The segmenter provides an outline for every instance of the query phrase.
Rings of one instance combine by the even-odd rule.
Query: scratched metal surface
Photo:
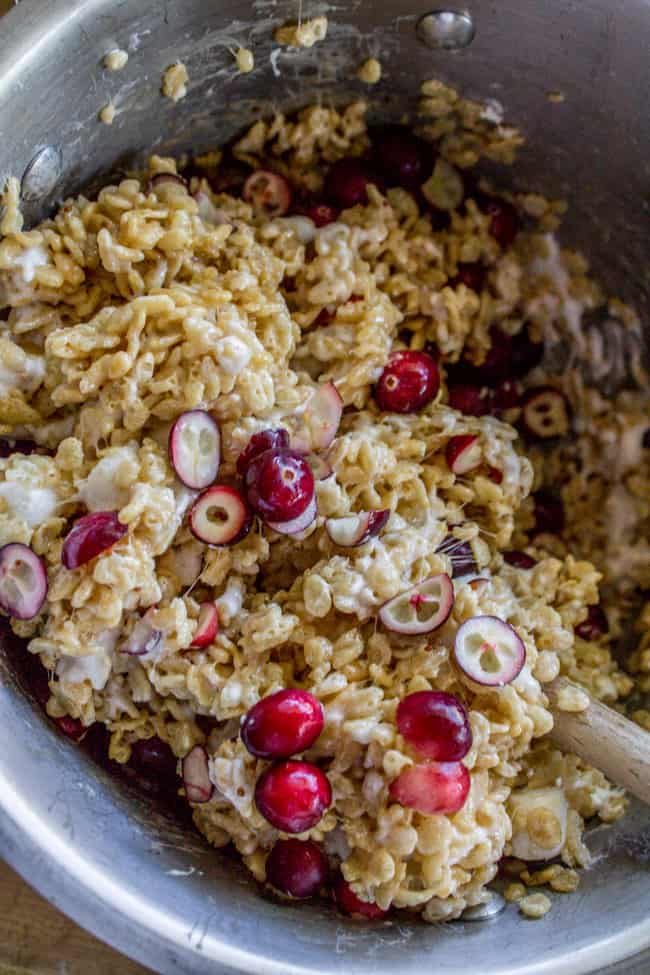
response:
[[[83,0],[25,0],[3,23],[0,50],[0,174],[21,173],[40,145],[55,144],[63,150],[64,173],[52,196],[30,210],[33,219],[62,195],[132,163],[136,150],[165,152],[207,148],[274,106],[294,106],[317,98],[346,100],[363,92],[353,75],[362,57],[381,52],[385,79],[373,95],[378,116],[395,116],[414,107],[418,80],[442,74],[474,96],[498,96],[531,139],[516,176],[522,185],[571,194],[573,216],[566,229],[567,239],[585,248],[609,283],[641,302],[648,299],[646,210],[650,137],[647,121],[649,78],[647,0],[628,0],[623,10],[602,0],[556,0],[542,5],[535,0],[470,0],[478,28],[475,44],[463,55],[436,54],[416,45],[413,27],[426,4],[396,0],[373,7],[365,0],[305,3],[304,15],[326,12],[332,21],[327,45],[309,52],[279,51],[272,42],[273,27],[297,14],[290,0]],[[363,928],[340,919],[328,907],[282,906],[261,896],[245,871],[103,776],[81,752],[55,736],[13,681],[11,667],[3,662],[0,689],[0,723],[9,732],[0,751],[0,853],[59,907],[100,937],[162,973],[289,975],[408,975],[431,969],[442,975],[582,975],[634,954],[650,945],[647,815],[637,807],[619,828],[594,836],[604,855],[574,897],[556,898],[552,912],[540,922],[521,921],[514,908],[485,925],[428,926],[402,919]],[[176,105],[159,97],[162,70],[179,58],[188,64],[191,80],[188,98]],[[254,49],[259,68],[250,76],[236,75],[229,48],[241,43]],[[124,71],[110,76],[100,68],[103,55],[112,46],[126,47],[131,57]],[[97,124],[97,112],[112,97],[119,112],[111,128]],[[648,960],[616,967],[610,975],[637,975],[650,969]],[[545,91],[563,89],[568,98],[562,107],[548,103]]]

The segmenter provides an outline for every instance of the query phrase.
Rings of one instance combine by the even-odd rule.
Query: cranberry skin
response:
[[[421,409],[433,400],[437,394],[440,386],[440,375],[437,363],[428,353],[414,350],[403,350],[392,354],[378,381],[374,394],[376,402],[382,411],[404,414],[412,413]]]
[[[338,220],[339,213],[338,209],[328,203],[322,202],[311,202],[303,205],[299,210],[300,214],[312,220],[316,227],[320,228]]]
[[[446,536],[442,543],[441,543],[435,552],[448,555],[452,563],[452,578],[456,578],[471,573],[476,572],[478,568],[476,564],[471,546],[469,542],[461,542],[454,536],[450,534]]]
[[[337,906],[343,913],[360,919],[375,920],[379,920],[384,918],[388,915],[388,911],[383,910],[376,903],[362,901],[354,892],[341,874],[334,885],[334,894]]]
[[[607,618],[600,605],[589,605],[586,619],[577,624],[575,628],[575,633],[582,639],[588,641],[595,641],[608,632],[609,626]]]
[[[489,232],[504,250],[512,244],[520,228],[520,221],[517,211],[513,205],[502,199],[494,197],[486,197],[481,203],[481,210],[490,217]]]
[[[313,473],[307,461],[296,451],[286,450],[268,450],[254,458],[248,466],[245,478],[248,501],[253,510],[266,520],[280,523],[292,520],[302,514],[312,499],[316,488]]]
[[[255,803],[262,816],[273,826],[279,830],[292,834],[301,833],[312,828],[319,822],[332,800],[331,786],[324,772],[316,766],[307,762],[287,761],[273,766],[265,771],[257,781],[255,792]]]
[[[69,716],[64,716],[53,719],[61,732],[67,737],[76,742],[80,741],[84,737],[88,730],[86,726],[78,719],[73,718]]]
[[[468,416],[483,416],[488,413],[490,404],[487,393],[481,388],[471,384],[460,383],[448,385],[448,396],[449,406]]]
[[[359,204],[367,204],[367,186],[371,183],[377,184],[378,180],[368,163],[357,157],[346,157],[336,162],[330,167],[325,180],[325,191],[328,199],[341,209],[347,209]]]
[[[504,561],[508,564],[514,567],[526,570],[532,569],[538,562],[531,556],[524,552],[517,550],[511,550],[503,552]]]
[[[400,186],[410,190],[416,190],[429,177],[432,166],[433,149],[427,143],[413,135],[407,127],[395,125],[378,130],[374,137],[374,155],[377,166],[381,171],[388,186]]]
[[[389,797],[404,806],[415,809],[426,814],[452,814],[461,809],[467,798],[471,783],[468,769],[460,762],[436,763],[435,762],[407,767],[389,786]]]
[[[177,777],[177,761],[169,745],[155,735],[147,739],[138,740],[132,747],[131,751],[130,764],[135,770],[148,777],[174,781]]]
[[[105,511],[87,514],[76,521],[64,541],[61,556],[64,567],[68,569],[75,569],[85,564],[113,546],[127,533],[128,527],[119,521],[117,511]]]
[[[544,356],[544,345],[540,342],[534,342],[529,338],[527,330],[525,329],[512,337],[511,352],[511,374],[516,377],[522,377],[540,364]]]
[[[535,505],[534,509],[535,521],[535,533],[547,533],[558,534],[562,532],[565,522],[564,507],[562,501],[546,491],[540,490],[533,495]]]
[[[241,738],[249,752],[257,757],[268,759],[273,758],[287,758],[295,754],[306,750],[312,746],[322,731],[324,720],[323,708],[319,701],[307,691],[294,689],[284,689],[271,694],[257,702],[248,712],[241,726]]]
[[[267,882],[277,890],[294,898],[308,898],[316,895],[327,882],[329,871],[328,861],[318,844],[310,840],[302,841],[295,839],[281,839],[276,842],[267,859],[265,864]]]
[[[502,412],[519,406],[521,401],[521,391],[519,386],[515,381],[506,379],[497,385],[490,398],[491,413],[498,414]]]
[[[464,757],[472,746],[472,733],[467,712],[463,704],[454,696],[445,692],[431,691],[420,691],[408,695],[401,700],[397,710],[396,721],[399,732],[413,749],[421,755],[439,762],[457,761]]]
[[[448,282],[451,287],[456,287],[460,284],[462,284],[478,293],[481,291],[485,282],[486,270],[484,266],[477,262],[472,263],[462,263],[458,265],[457,275]]]
[[[238,457],[236,466],[238,474],[244,477],[249,465],[253,459],[268,450],[288,449],[290,441],[288,431],[282,427],[277,429],[267,429],[253,435],[244,449]]]

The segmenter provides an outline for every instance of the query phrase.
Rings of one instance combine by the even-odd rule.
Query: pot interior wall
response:
[[[476,40],[463,52],[432,51],[417,40],[414,25],[429,8],[420,2],[356,0],[349,5],[307,4],[302,15],[329,14],[328,44],[310,51],[277,51],[272,29],[297,15],[296,4],[270,0],[236,2],[113,0],[24,0],[2,25],[0,60],[0,175],[21,175],[37,150],[49,144],[62,150],[62,171],[50,193],[27,204],[31,221],[51,209],[56,200],[132,163],[152,149],[161,154],[204,150],[224,140],[258,116],[320,100],[341,102],[369,94],[375,116],[393,119],[415,111],[420,81],[441,76],[474,98],[497,98],[530,139],[515,170],[493,172],[496,181],[571,198],[564,239],[587,252],[607,287],[646,308],[650,290],[647,256],[650,126],[648,122],[650,12],[645,0],[631,0],[621,9],[604,2],[468,2],[476,24]],[[608,851],[597,869],[587,874],[578,897],[560,901],[543,923],[521,922],[513,908],[494,923],[437,927],[401,920],[379,927],[359,928],[324,908],[283,906],[261,896],[243,870],[110,781],[81,752],[55,736],[19,688],[5,664],[0,696],[3,727],[12,729],[0,756],[1,841],[12,863],[32,882],[84,925],[159,971],[200,973],[239,970],[287,975],[292,972],[420,973],[424,965],[441,973],[576,973],[590,971],[642,948],[650,942],[646,918],[650,879],[643,863],[647,820],[638,809],[618,828],[593,838]],[[190,94],[176,105],[160,96],[161,72],[179,58],[189,67]],[[384,81],[370,92],[355,80],[356,67],[368,54],[381,56]],[[240,44],[254,49],[257,69],[248,76],[237,75],[230,50]],[[114,45],[130,51],[128,66],[112,75],[101,68],[102,55]],[[119,112],[111,128],[98,123],[97,113],[112,96]],[[562,104],[547,99],[553,89],[565,93]]]

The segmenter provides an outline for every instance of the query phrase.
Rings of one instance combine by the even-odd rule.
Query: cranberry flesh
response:
[[[535,533],[547,533],[558,534],[562,532],[565,522],[564,507],[562,501],[546,491],[540,490],[533,495],[534,499]]]
[[[327,197],[338,207],[342,209],[347,209],[359,204],[367,204],[367,186],[371,183],[376,183],[377,179],[366,162],[357,157],[346,157],[336,162],[330,167],[325,180],[325,189]]]
[[[319,822],[332,800],[331,786],[324,772],[316,766],[307,762],[287,761],[273,766],[265,771],[257,781],[255,792],[255,803],[262,816],[274,827],[284,832],[292,834],[301,833],[312,828]]]
[[[598,605],[589,605],[586,619],[577,624],[575,628],[575,633],[582,639],[588,641],[595,641],[608,632],[609,628],[608,620],[602,608]]]
[[[405,126],[393,125],[377,131],[374,138],[374,153],[377,165],[385,179],[388,186],[400,186],[412,191],[416,189],[429,177],[432,164],[431,156],[432,152],[431,147],[415,136]]]
[[[237,472],[244,477],[249,465],[253,459],[268,450],[288,449],[290,441],[288,431],[282,427],[277,429],[267,429],[253,435],[246,446],[237,459]]]
[[[449,281],[450,287],[456,287],[461,284],[478,293],[482,290],[485,280],[486,274],[486,270],[484,266],[477,262],[471,263],[460,263],[458,267],[456,276]]]
[[[353,917],[361,918],[369,920],[379,920],[385,918],[389,912],[382,909],[375,903],[363,901],[355,894],[350,886],[340,874],[334,887],[334,893],[337,906],[344,913]]]
[[[411,747],[420,754],[439,762],[457,761],[464,757],[472,746],[472,733],[467,712],[463,704],[454,696],[445,692],[431,691],[420,691],[408,695],[402,699],[398,707],[396,718],[398,730]]]
[[[483,416],[488,413],[490,404],[487,391],[476,385],[460,383],[448,385],[448,396],[449,406],[468,416]]]
[[[270,852],[265,865],[267,882],[283,893],[295,898],[308,898],[317,894],[327,881],[329,870],[327,859],[319,845],[310,840],[302,841],[293,838],[278,840]]]
[[[511,550],[503,552],[504,561],[508,564],[514,567],[526,570],[532,569],[537,563],[535,559],[526,553],[518,550]]]
[[[245,478],[248,501],[255,512],[265,519],[274,522],[284,522],[292,520],[304,512],[314,497],[315,485],[314,476],[309,464],[301,454],[288,449],[268,450],[254,458],[248,465]]]
[[[468,770],[460,761],[422,764],[405,768],[389,787],[389,797],[404,806],[426,814],[449,814],[457,812],[465,803],[471,784]]]
[[[414,350],[405,350],[393,353],[383,371],[375,388],[375,400],[381,410],[403,414],[413,413],[421,409],[433,400],[437,394],[440,386],[440,376],[437,363],[428,353]]]
[[[117,511],[101,511],[88,514],[77,520],[68,534],[63,544],[62,553],[62,562],[66,569],[75,569],[85,564],[110,548],[127,533],[128,528],[119,521]]]
[[[322,731],[324,720],[323,708],[319,701],[307,691],[296,689],[284,689],[271,694],[257,702],[248,712],[241,726],[241,738],[250,753],[261,758],[287,758],[311,747]]]

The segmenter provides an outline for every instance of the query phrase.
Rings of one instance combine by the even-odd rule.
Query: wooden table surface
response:
[[[88,934],[54,908],[33,890],[5,864],[0,861],[0,975],[147,975],[149,970],[125,958]],[[12,0],[0,0],[0,16],[13,6]],[[0,25],[0,43],[3,30]]]

